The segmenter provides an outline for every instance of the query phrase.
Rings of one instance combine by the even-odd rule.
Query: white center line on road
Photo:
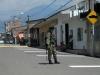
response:
[[[17,50],[24,51],[32,51],[34,49],[19,49]]]
[[[75,55],[56,55],[59,57],[85,57],[87,56]],[[44,57],[48,55],[35,55],[39,57]]]
[[[43,52],[43,53],[47,51],[23,51],[26,53],[39,53]]]
[[[72,65],[68,67],[75,68],[100,68],[100,65]]]
[[[20,50],[24,51],[22,50],[29,51],[34,51],[32,50],[36,51],[38,50],[39,52],[40,50],[40,49],[17,49]],[[42,48],[41,51],[44,51]]]
[[[26,51],[31,50],[37,50],[35,49],[17,49],[20,50],[28,50]]]

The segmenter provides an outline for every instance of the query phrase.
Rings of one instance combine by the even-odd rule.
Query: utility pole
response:
[[[14,44],[16,45],[17,44],[16,33],[15,35],[16,31],[15,32],[16,28],[12,28],[12,35],[14,39]],[[15,22],[17,17],[15,15],[14,17],[13,24],[15,27]]]
[[[28,14],[27,19],[28,17],[27,24],[27,34],[28,46],[30,46],[30,30],[29,25],[30,17],[29,19],[30,16]]]
[[[89,29],[89,33],[90,37],[89,35],[90,40],[89,45],[90,43],[90,55],[93,56],[94,56],[94,36],[95,32],[94,34],[95,25],[94,24],[90,24]],[[89,10],[94,11],[94,5],[96,0],[88,0],[89,4]],[[91,31],[91,29],[92,29],[92,30]]]
[[[7,40],[7,38],[6,27],[6,23],[4,21],[5,29],[5,44]]]

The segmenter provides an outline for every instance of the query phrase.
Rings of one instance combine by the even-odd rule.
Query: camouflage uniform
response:
[[[48,58],[49,64],[52,64],[51,57],[52,59],[52,53],[53,55],[53,56],[55,63],[59,64],[59,62],[57,60],[56,52],[55,43],[55,39],[53,35],[51,30],[47,33],[47,37],[46,41],[48,53]]]

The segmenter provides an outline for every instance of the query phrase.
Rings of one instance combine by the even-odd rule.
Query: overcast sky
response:
[[[38,5],[47,4],[49,1],[51,1],[51,0],[41,0],[42,2],[39,2],[40,0],[0,0],[0,16],[1,18],[4,18],[4,19],[12,15],[16,15],[16,14],[19,14],[20,12],[24,12],[32,8],[38,6]],[[43,3],[42,3],[43,2]]]
[[[7,20],[13,17],[14,16],[25,13],[32,16],[33,17],[36,18],[42,16],[40,17],[45,17],[43,16],[54,12],[51,11],[53,11],[60,7],[69,1],[72,1],[70,0],[56,0],[56,2],[55,2],[45,10],[42,10],[45,8],[51,3],[55,0],[0,0],[0,29],[3,23],[3,21]],[[74,0],[72,0],[74,1],[76,0]],[[97,0],[99,1],[100,1],[100,0]],[[77,0],[78,1],[80,0]],[[34,16],[35,14],[35,17]]]
[[[43,16],[46,14],[50,14],[48,13],[51,12],[55,10],[66,3],[66,2],[70,0],[56,0],[56,2],[55,2],[45,10],[42,9],[46,8],[49,4],[53,2],[55,0],[0,0],[0,27],[0,31],[3,31],[1,29],[5,28],[4,27],[3,23],[5,23],[3,22],[10,19],[14,16],[19,15],[25,13],[23,14],[27,13],[26,14],[34,16],[34,15],[38,15],[39,16],[35,16],[35,18],[41,16],[42,17]],[[43,12],[41,13],[41,9],[42,11],[43,10]],[[42,14],[40,16],[40,13]]]
[[[11,16],[20,14],[22,12],[28,11],[29,10],[33,8],[34,8],[45,5],[45,6],[49,4],[53,1],[55,0],[0,0],[0,20],[2,17],[2,21],[4,19],[10,18]],[[65,3],[63,2],[68,0],[57,0],[56,3],[56,4],[60,4]]]
[[[44,5],[44,7],[48,5],[53,1],[55,0],[0,0],[0,19],[3,19],[1,20],[9,18],[12,16],[17,15],[21,13],[29,10],[33,8],[34,9],[40,6],[39,10],[40,8],[41,10]],[[55,8],[57,5],[57,7],[62,5],[68,1],[71,1],[69,0],[56,0],[55,4],[53,4]],[[99,1],[100,1],[100,0],[96,0]]]
[[[5,21],[13,17],[14,16],[19,15],[19,14],[29,10],[38,6],[44,5],[48,5],[52,0],[0,0],[0,32],[3,31],[4,31],[4,21]],[[41,1],[41,2],[40,3],[40,1]]]

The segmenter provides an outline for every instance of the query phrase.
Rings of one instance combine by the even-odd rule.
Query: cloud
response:
[[[0,1],[0,10],[5,11],[5,10],[15,10],[16,9],[16,10],[22,10],[25,11],[31,9],[32,7],[35,7],[39,5],[42,5],[42,4],[47,4],[50,0],[41,0],[42,2],[40,2],[40,0],[22,0],[22,1],[21,0],[4,0],[4,1]],[[51,1],[52,1],[52,0]]]
[[[56,9],[57,11],[57,7],[58,8],[64,4],[68,1],[70,0],[56,0],[56,2],[55,2],[50,6],[48,8],[44,10],[43,9],[47,7],[52,1],[55,1],[53,0],[0,0],[0,20],[4,21],[9,19],[13,17],[14,16],[18,15],[22,12],[25,12],[23,13],[28,12],[26,13],[32,16],[32,19],[40,18],[45,17],[47,17],[48,14],[53,14]],[[26,18],[22,17],[25,19],[28,19]],[[34,16],[35,15],[37,16]]]
[[[25,12],[33,8],[37,7],[37,6],[40,6],[40,5],[47,5],[49,2],[53,1],[53,0],[0,0],[0,17],[3,17],[2,15],[5,15],[4,18],[7,19],[8,16],[11,16],[11,13],[12,15],[14,14],[17,15],[20,14],[20,12]],[[6,16],[7,15],[7,16]]]
[[[1,16],[4,20],[5,17],[5,19],[9,19],[10,16],[14,16],[20,14],[22,12],[26,12],[32,9],[35,9],[31,11],[38,12],[44,8],[42,7],[45,7],[49,5],[52,1],[55,1],[53,0],[0,0],[0,18]],[[57,1],[52,4],[54,5],[51,5],[47,10],[46,8],[45,12],[41,13],[43,14],[39,16],[43,16],[42,15],[44,16],[46,11],[50,11],[51,12],[53,10],[55,10],[59,7],[66,3],[68,0],[55,0]],[[36,11],[37,7],[39,7],[38,10],[37,9]],[[32,13],[34,12],[30,12],[30,14]]]

